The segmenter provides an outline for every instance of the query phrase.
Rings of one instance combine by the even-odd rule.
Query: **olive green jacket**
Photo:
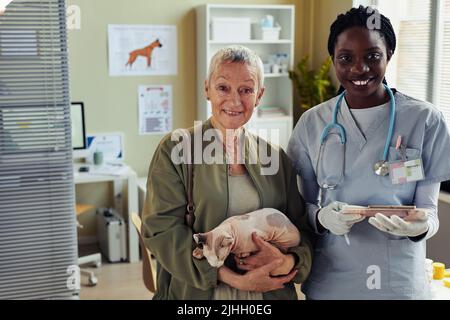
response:
[[[206,259],[198,260],[192,257],[192,252],[196,245],[193,239],[193,231],[183,222],[187,204],[186,188],[187,182],[187,166],[183,164],[174,164],[171,159],[171,153],[178,141],[171,141],[170,133],[160,143],[150,164],[147,186],[147,194],[142,214],[143,220],[144,242],[157,260],[157,288],[154,299],[211,299],[214,289],[217,285],[217,268],[210,266]],[[298,192],[296,175],[286,154],[280,148],[279,157],[279,171],[273,175],[261,175],[262,161],[258,160],[256,164],[250,164],[249,154],[257,155],[258,145],[257,137],[245,131],[245,142],[248,152],[245,153],[245,166],[260,196],[260,208],[275,208],[286,214],[301,232],[301,244],[288,250],[297,256],[297,263],[295,267],[299,271],[293,281],[300,283],[306,279],[310,271],[312,260],[312,231],[308,225],[305,204]],[[227,165],[223,164],[194,164],[193,196],[195,207],[195,221],[193,228],[195,232],[206,232],[214,228],[227,218],[228,202],[228,180]],[[292,281],[282,289],[263,293],[264,299],[298,299]],[[212,128],[210,119],[202,124],[202,131]],[[193,127],[188,131],[193,138]],[[203,142],[203,148],[210,143]]]

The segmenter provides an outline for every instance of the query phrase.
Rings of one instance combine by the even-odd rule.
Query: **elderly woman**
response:
[[[309,274],[312,259],[311,232],[308,226],[303,201],[298,192],[295,173],[287,156],[283,151],[271,147],[271,163],[264,163],[259,152],[266,143],[243,128],[250,119],[264,92],[262,61],[253,51],[241,46],[231,46],[220,50],[212,58],[205,86],[205,94],[212,106],[212,117],[202,124],[201,131],[203,137],[213,130],[214,141],[219,142],[221,147],[211,153],[217,160],[205,159],[209,147],[204,140],[199,150],[194,150],[193,199],[195,206],[195,221],[191,229],[184,220],[187,203],[187,189],[188,173],[187,164],[174,159],[178,143],[169,134],[161,141],[150,164],[146,200],[143,211],[144,242],[157,259],[157,290],[153,299],[297,299],[293,282],[302,283]],[[193,232],[208,232],[230,216],[242,214],[265,207],[279,209],[294,223],[301,233],[301,243],[284,253],[255,235],[253,239],[260,250],[236,264],[236,258],[229,256],[225,264],[219,268],[211,267],[205,259],[199,260],[193,258],[192,252],[196,245],[193,239]],[[188,135],[194,140],[195,128],[191,128]],[[266,170],[273,164],[274,170]],[[199,154],[202,159],[200,165],[198,160]],[[273,278],[271,274],[281,274]]]

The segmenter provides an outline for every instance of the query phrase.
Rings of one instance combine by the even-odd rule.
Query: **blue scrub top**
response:
[[[348,234],[349,246],[343,236],[337,236],[329,232],[318,234],[311,274],[301,288],[309,299],[424,299],[430,297],[425,270],[425,238],[416,242],[407,237],[397,237],[378,230],[365,220],[354,225]],[[389,116],[387,111],[384,117],[375,118],[364,135],[358,128],[344,99],[338,114],[338,121],[346,130],[347,142],[344,150],[341,146],[337,135],[331,134],[318,166],[316,166],[320,146],[320,138],[323,128],[332,121],[333,110],[338,98],[335,97],[305,112],[297,124],[289,141],[288,152],[304,187],[318,190],[316,167],[319,167],[319,181],[338,181],[342,168],[343,155],[345,151],[344,176],[335,190],[324,190],[322,196],[322,207],[334,201],[339,201],[354,205],[413,205],[417,182],[411,182],[399,185],[392,184],[389,176],[377,176],[373,170],[373,165],[382,158],[389,127]],[[422,158],[425,177],[421,184],[441,182],[450,179],[450,133],[441,112],[431,104],[414,99],[396,91],[395,96],[396,106],[394,135],[389,148],[389,161],[401,160],[401,154],[395,147],[397,136],[401,135],[406,146],[406,159]],[[316,216],[311,216],[310,220],[313,224]]]

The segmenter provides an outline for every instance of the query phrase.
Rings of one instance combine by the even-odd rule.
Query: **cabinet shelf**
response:
[[[254,115],[252,119],[252,121],[260,122],[264,122],[281,121],[289,121],[293,118],[291,116],[285,115],[267,116],[268,115],[264,116]]]
[[[257,53],[263,61],[266,70],[281,70],[285,71],[293,68],[294,60],[295,20],[295,6],[291,5],[218,5],[206,4],[196,7],[197,21],[197,82],[198,110],[197,119],[205,120],[211,116],[211,107],[210,102],[204,99],[204,85],[210,60],[217,51],[223,47],[234,44],[242,44]],[[261,102],[261,106],[270,106],[282,109],[281,113],[266,114],[262,117],[256,112],[246,126],[250,129],[260,131],[269,130],[269,135],[274,130],[279,132],[273,136],[279,141],[271,141],[286,149],[293,127],[293,92],[292,83],[287,72],[281,73],[265,73],[265,90]],[[225,29],[226,33],[221,36],[212,24],[228,18],[232,22],[240,19],[250,21],[251,31],[250,35],[245,34],[245,37],[241,37],[237,28]],[[279,40],[261,40],[258,24],[268,15],[273,16],[274,22],[280,25]],[[272,69],[277,64],[281,69]],[[245,40],[232,40],[236,38]]]
[[[265,73],[264,76],[266,78],[276,78],[289,77],[289,74],[287,73],[277,73],[279,74],[271,73]]]
[[[256,44],[292,44],[292,40],[283,39],[279,39],[281,40],[269,40],[271,41],[265,40],[258,40],[238,41],[229,41],[211,40],[207,41],[212,45],[221,45],[240,44],[249,44],[247,45]]]

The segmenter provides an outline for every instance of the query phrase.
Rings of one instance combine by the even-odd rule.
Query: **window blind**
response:
[[[398,47],[397,52],[398,56],[397,81],[397,86],[400,91],[413,97],[422,100],[430,100],[429,90],[430,72],[430,50],[431,28],[430,14],[431,10],[431,0],[408,0],[405,10],[400,19],[398,34]]]
[[[69,285],[68,268],[77,264],[76,222],[74,208],[74,192],[72,160],[68,72],[65,14],[65,0],[15,0],[7,6],[6,13],[0,16],[0,299],[48,299],[77,297],[77,285]]]
[[[442,111],[447,122],[450,127],[450,0],[398,0],[400,10],[391,12],[390,19],[399,26],[396,30],[398,43],[398,62],[395,74],[398,89],[413,97],[431,102]],[[385,6],[389,7],[390,2],[386,0],[377,0]]]
[[[443,112],[449,126],[450,128],[450,0],[445,0],[444,5],[444,11],[442,17],[443,30],[441,43],[442,47],[439,64],[439,76],[437,85],[439,86],[438,93],[437,101],[436,102],[439,109]]]

